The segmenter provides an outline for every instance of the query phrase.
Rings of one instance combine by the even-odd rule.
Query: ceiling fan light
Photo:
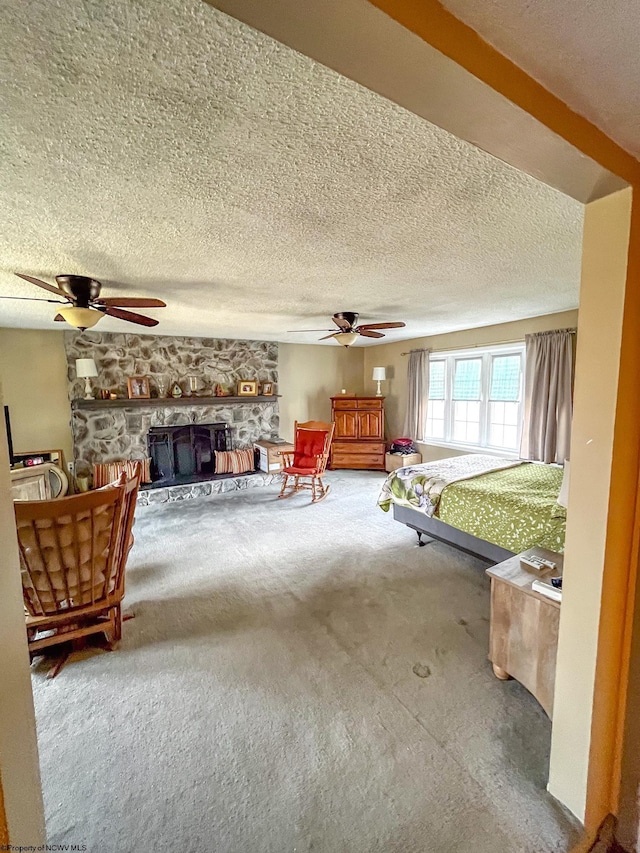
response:
[[[61,308],[58,312],[64,319],[67,323],[76,328],[83,330],[94,326],[104,316],[102,312],[94,309],[71,306],[73,307]]]
[[[339,332],[334,335],[334,339],[341,345],[345,347],[349,347],[359,338],[359,334],[356,332],[350,331],[352,332]]]

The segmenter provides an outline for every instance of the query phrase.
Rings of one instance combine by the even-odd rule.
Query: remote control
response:
[[[538,558],[532,557],[526,557],[522,556],[520,560],[521,565],[534,570],[538,572],[542,570],[547,568]]]

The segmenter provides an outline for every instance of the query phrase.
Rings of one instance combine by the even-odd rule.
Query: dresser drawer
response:
[[[339,452],[332,455],[331,464],[332,469],[342,468],[351,469],[369,469],[384,470],[384,455],[377,453],[357,453]]]
[[[356,408],[356,402],[352,399],[333,399],[333,410],[341,410],[350,409],[352,410]]]
[[[357,409],[366,409],[381,410],[383,407],[383,401],[382,397],[377,399],[361,399],[357,400]]]
[[[331,457],[331,468],[374,469],[384,470],[385,452],[385,442],[341,442],[333,442]]]
[[[384,457],[386,447],[384,441],[360,441],[334,440],[332,444],[332,454],[339,453],[348,453],[352,455],[363,454],[379,454]]]

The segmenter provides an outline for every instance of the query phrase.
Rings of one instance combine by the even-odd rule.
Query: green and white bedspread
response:
[[[564,549],[566,511],[556,503],[564,473],[560,467],[535,463],[523,463],[505,470],[493,471],[449,484],[441,492],[435,513],[427,505],[424,488],[425,475],[420,466],[402,469],[403,476],[387,480],[377,503],[387,512],[393,502],[435,516],[447,524],[516,553],[537,546],[560,552]]]
[[[544,547],[559,553],[563,552],[565,535],[566,511],[556,503],[564,474],[562,468],[544,464],[526,463],[518,467],[485,475],[449,486],[442,494],[437,515],[440,520],[472,535],[500,546],[515,553],[534,547]]]
[[[388,476],[382,488],[378,503],[384,511],[388,511],[392,502],[420,510],[430,517],[435,514],[443,491],[450,484],[469,479],[486,473],[522,465],[521,460],[510,460],[486,454],[465,454],[458,456],[421,464],[399,468]]]

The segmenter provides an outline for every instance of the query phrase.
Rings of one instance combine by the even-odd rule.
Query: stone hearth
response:
[[[281,482],[282,474],[269,474],[262,472],[257,472],[251,474],[232,476],[217,480],[149,489],[142,489],[138,495],[138,504],[142,506],[161,503],[181,501],[204,496],[264,486]]]

